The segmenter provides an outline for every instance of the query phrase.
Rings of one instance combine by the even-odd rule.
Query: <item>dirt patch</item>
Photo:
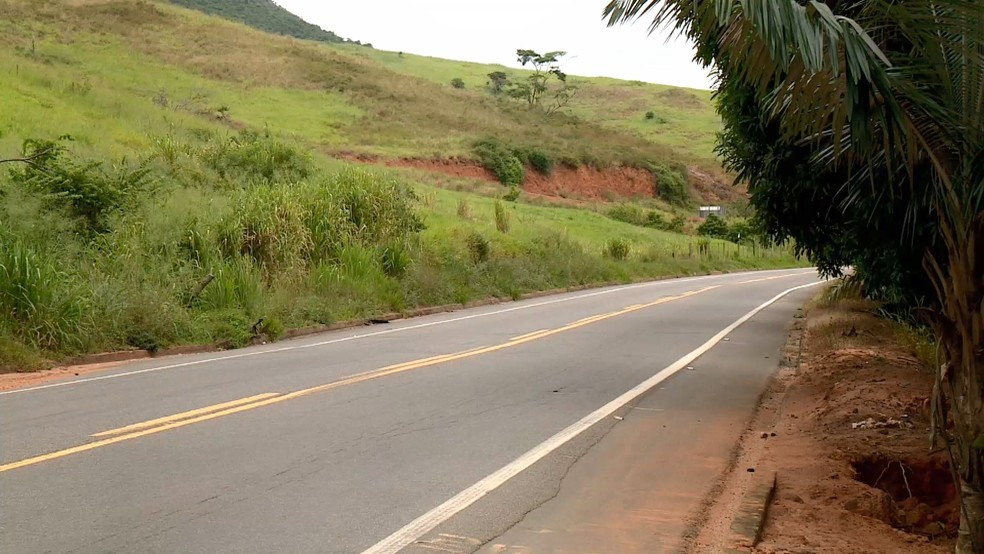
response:
[[[778,407],[766,401],[754,428],[744,437],[742,449],[755,459],[743,459],[739,465],[754,465],[758,471],[777,471],[779,486],[760,545],[745,551],[764,553],[951,553],[959,514],[956,495],[946,457],[929,449],[929,397],[932,387],[932,373],[904,346],[897,328],[856,306],[816,309],[809,314],[799,368],[780,375],[767,397],[780,397]],[[726,485],[710,510],[710,517],[693,544],[695,552],[710,552],[727,546],[728,538],[722,531],[735,513],[718,507],[729,503],[729,497],[744,494],[737,471],[725,478]]]
[[[888,498],[883,498],[882,505],[889,508],[875,515],[897,528],[931,537],[955,534],[959,524],[958,496],[948,459],[941,455],[914,461],[890,458],[882,455],[877,455],[852,462],[859,481],[886,493]],[[846,506],[849,510],[858,508],[856,502]]]
[[[657,190],[652,173],[646,170],[628,167],[616,167],[597,169],[582,166],[577,168],[558,166],[547,176],[528,169],[522,189],[527,193],[540,196],[609,202],[637,198],[654,198]],[[441,159],[402,158],[396,159],[383,159],[369,154],[340,154],[340,157],[352,161],[401,168],[409,168],[444,174],[459,178],[477,179],[498,184],[496,177],[474,161],[457,158]],[[732,186],[724,179],[693,166],[688,168],[691,182],[696,193],[702,202],[724,203],[745,195],[744,190]]]
[[[724,204],[748,196],[747,189],[744,185],[734,186],[732,180],[723,173],[715,175],[696,166],[688,166],[688,175],[692,186],[698,198],[707,203],[716,204]]]
[[[103,363],[60,367],[30,373],[24,372],[6,373],[0,374],[0,391],[4,391],[27,387],[38,386],[90,373],[102,371],[127,363],[127,361],[116,361]]]

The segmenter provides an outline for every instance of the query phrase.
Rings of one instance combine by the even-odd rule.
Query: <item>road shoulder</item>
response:
[[[743,439],[735,470],[727,474],[718,493],[711,500],[707,517],[689,548],[690,552],[720,552],[795,553],[886,552],[940,553],[952,551],[951,535],[958,517],[944,456],[928,454],[928,401],[933,377],[914,354],[911,339],[898,325],[874,317],[863,303],[851,302],[811,307],[806,323],[801,364],[782,369],[759,409],[755,422]],[[756,480],[745,468],[756,468],[756,475],[778,476],[775,497],[764,523],[760,543],[736,524],[748,515],[741,501],[754,493]]]

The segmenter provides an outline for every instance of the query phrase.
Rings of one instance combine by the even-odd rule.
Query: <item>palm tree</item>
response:
[[[984,212],[984,9],[977,0],[611,0],[604,13],[610,25],[651,16],[653,28],[670,26],[697,43],[699,61],[714,65],[722,82],[736,82],[755,91],[764,118],[774,123],[788,142],[805,141],[812,146],[810,163],[825,170],[852,165],[862,170],[843,173],[854,194],[867,194],[871,198],[909,198],[908,202],[925,202],[936,215],[940,248],[924,251],[924,273],[933,286],[932,321],[944,357],[934,393],[934,436],[945,439],[961,489],[961,524],[956,552],[984,553]],[[877,184],[872,176],[893,176]]]

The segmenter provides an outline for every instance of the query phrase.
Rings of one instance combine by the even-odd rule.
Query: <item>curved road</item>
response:
[[[550,499],[562,500],[564,476],[589,482],[603,467],[578,474],[577,464],[592,464],[590,454],[613,440],[633,406],[661,415],[665,432],[646,431],[646,444],[669,452],[664,473],[673,474],[694,448],[711,448],[723,460],[733,443],[707,446],[693,438],[702,412],[735,440],[775,367],[786,324],[819,283],[813,270],[786,270],[672,280],[581,292],[401,321],[231,352],[146,361],[71,380],[0,393],[0,552],[159,553],[272,552],[324,552],[471,551],[509,531],[522,534],[522,519]],[[718,467],[709,463],[706,472],[685,477],[694,510]]]

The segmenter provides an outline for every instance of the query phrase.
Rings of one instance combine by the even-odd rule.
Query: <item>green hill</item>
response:
[[[535,169],[533,160],[548,160],[572,174],[618,175],[623,166],[677,168],[690,163],[713,164],[710,155],[662,143],[617,121],[592,121],[590,103],[575,108],[584,112],[548,115],[483,91],[476,66],[463,91],[443,82],[457,64],[403,56],[403,63],[432,64],[446,75],[426,78],[379,58],[373,50],[276,36],[166,3],[124,0],[0,0],[0,176],[0,367],[38,367],[40,359],[110,349],[221,341],[234,347],[259,338],[275,339],[289,328],[488,297],[516,298],[525,292],[583,284],[732,269],[796,265],[788,249],[745,246],[681,234],[691,207],[657,198],[651,173],[644,197],[612,205],[557,198],[577,208],[542,205],[548,200],[486,181],[383,168],[346,161],[359,156],[378,160],[476,158],[475,140],[491,138],[521,149],[531,164],[519,168],[531,180],[549,180],[549,168]],[[623,84],[598,80],[584,83],[600,93]]]
[[[174,4],[243,23],[254,28],[275,34],[330,43],[341,43],[352,42],[318,26],[307,22],[270,0],[169,0]]]

